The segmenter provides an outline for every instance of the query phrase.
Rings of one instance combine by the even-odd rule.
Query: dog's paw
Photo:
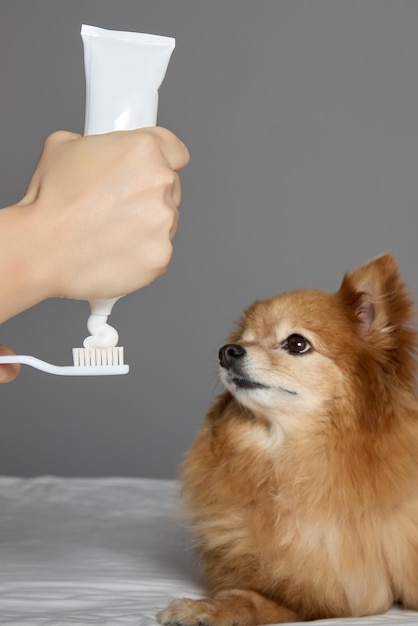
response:
[[[157,619],[164,626],[251,626],[300,621],[299,616],[291,610],[278,604],[255,591],[247,590],[231,589],[218,593],[215,598],[194,600],[190,599],[181,599],[175,600],[165,609],[158,614]]]
[[[185,598],[172,601],[167,608],[161,611],[157,616],[158,622],[164,626],[235,626],[234,622],[231,620],[231,616],[226,615],[222,609],[222,602],[215,599],[208,599],[194,600]]]

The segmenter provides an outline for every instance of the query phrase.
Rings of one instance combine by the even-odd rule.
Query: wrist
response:
[[[35,211],[32,205],[19,206],[15,205],[0,210],[0,323],[50,297],[50,280],[46,252],[43,248],[43,237],[39,239],[39,233],[34,223]]]

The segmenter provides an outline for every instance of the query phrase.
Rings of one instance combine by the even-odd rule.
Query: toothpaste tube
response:
[[[84,49],[84,57],[86,85],[85,135],[98,134],[118,130],[127,130],[156,125],[158,100],[158,90],[164,78],[176,41],[172,38],[149,34],[108,30],[83,24],[81,31]],[[107,323],[107,318],[111,313],[113,305],[119,298],[90,301],[91,313],[88,322],[88,328],[91,335],[85,339],[83,345],[87,348],[110,348],[116,346],[118,341],[118,332]]]
[[[176,42],[173,38],[147,34],[108,30],[83,24],[81,31],[83,41],[86,83],[86,105],[84,134],[98,134],[118,130],[125,130],[156,125],[158,100],[158,90],[164,78]]]

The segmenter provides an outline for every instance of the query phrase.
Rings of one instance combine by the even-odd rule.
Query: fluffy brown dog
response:
[[[346,275],[338,292],[331,294],[311,290],[288,293],[251,306],[220,353],[221,378],[227,389],[208,414],[203,429],[187,456],[183,469],[185,502],[194,526],[210,599],[176,600],[158,616],[162,624],[238,626],[384,613],[395,601],[418,610],[418,401],[414,394],[416,333],[411,327],[412,307],[393,256],[384,255]]]

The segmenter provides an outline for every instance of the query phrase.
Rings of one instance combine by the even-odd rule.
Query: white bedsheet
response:
[[[176,508],[177,488],[175,481],[135,479],[64,479],[43,477],[34,479],[0,478],[0,623],[27,626],[81,624],[156,626],[155,614],[174,597],[199,597],[202,593],[196,567],[187,546],[187,535],[181,528]],[[394,609],[385,615],[353,620],[326,620],[316,623],[338,625],[418,624],[418,614]]]

